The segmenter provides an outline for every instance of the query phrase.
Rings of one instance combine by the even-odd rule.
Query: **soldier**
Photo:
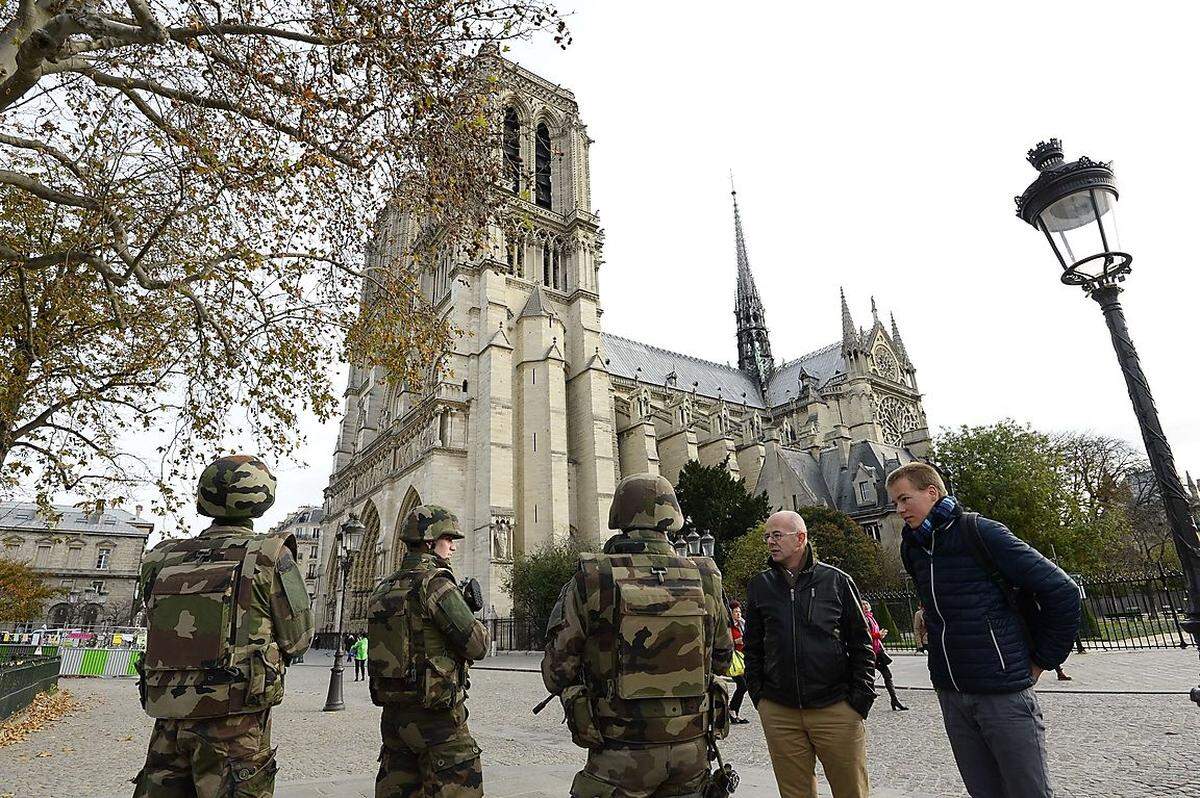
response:
[[[728,671],[734,648],[722,594],[720,571],[709,557],[679,557],[665,535],[682,527],[684,521],[672,485],[660,475],[640,474],[624,478],[616,487],[608,527],[622,531],[607,542],[603,554],[582,554],[576,575],[564,587],[549,621],[542,673],[547,690],[561,698],[574,743],[589,750],[585,768],[575,776],[570,793],[575,798],[649,798],[653,796],[702,796],[709,778],[710,723],[728,729],[727,695],[714,676]]]
[[[252,522],[274,503],[276,480],[265,465],[255,457],[240,455],[217,458],[201,473],[196,510],[215,521],[195,538],[163,541],[144,558],[140,579],[148,620],[147,650],[139,666],[139,689],[143,708],[155,721],[145,765],[136,778],[134,798],[259,798],[272,796],[277,766],[270,743],[270,708],[283,700],[285,668],[309,647],[313,630],[308,597],[302,575],[296,565],[294,535],[255,535]]]
[[[467,728],[468,664],[485,656],[489,643],[488,632],[473,614],[482,608],[482,594],[474,579],[463,593],[458,590],[449,563],[462,536],[457,518],[442,506],[426,505],[415,508],[406,519],[401,536],[409,548],[398,570],[379,584],[370,596],[368,611],[368,662],[369,688],[373,702],[383,708],[381,718],[382,745],[375,797],[476,798],[483,795],[480,749]]]

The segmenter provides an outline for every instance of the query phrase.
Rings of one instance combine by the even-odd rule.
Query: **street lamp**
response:
[[[341,579],[336,625],[337,647],[331,671],[326,703],[322,711],[340,711],[344,709],[343,690],[343,661],[344,657],[342,628],[347,580],[365,528],[355,514],[351,513],[341,526],[335,538],[335,543]]]
[[[1065,164],[1060,140],[1053,138],[1028,151],[1028,160],[1041,174],[1016,200],[1018,216],[1044,233],[1062,269],[1061,282],[1081,287],[1102,308],[1125,380],[1187,582],[1189,607],[1182,627],[1200,648],[1200,537],[1188,504],[1188,499],[1175,468],[1172,451],[1162,429],[1146,377],[1141,368],[1118,298],[1124,281],[1131,270],[1132,256],[1120,250],[1115,216],[1118,193],[1111,164],[1084,158]],[[1191,699],[1200,705],[1200,686],[1191,691]]]
[[[686,549],[689,556],[696,556],[700,554],[700,535],[693,529],[686,534]]]
[[[709,530],[705,530],[703,535],[700,537],[699,542],[700,553],[706,557],[713,557],[715,549],[715,539]]]
[[[677,556],[684,557],[688,556],[688,544],[685,536],[680,532],[675,538],[672,544]]]

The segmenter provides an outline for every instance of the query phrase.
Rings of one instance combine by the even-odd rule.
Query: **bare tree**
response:
[[[419,299],[415,271],[383,267],[363,274],[363,245],[383,201],[420,214],[437,233],[417,241],[479,242],[499,200],[493,188],[499,173],[492,99],[502,42],[543,32],[566,45],[564,24],[545,0],[392,0],[338,3],[281,0],[269,4],[202,0],[0,0],[0,291],[0,490],[32,478],[42,499],[59,489],[108,494],[149,478],[174,502],[173,483],[225,437],[250,429],[266,454],[287,454],[298,442],[295,421],[305,407],[323,420],[336,410],[329,365],[338,356],[388,368],[396,379],[418,386],[452,332]],[[129,453],[130,437],[160,434],[159,457],[140,462]],[[408,252],[417,264],[433,253]]]

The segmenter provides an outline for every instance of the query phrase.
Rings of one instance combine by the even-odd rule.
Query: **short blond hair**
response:
[[[945,497],[948,493],[943,480],[939,473],[931,465],[921,462],[912,462],[897,468],[888,475],[886,481],[886,486],[890,489],[899,479],[907,479],[916,490],[922,491],[931,486],[937,487],[939,499]]]

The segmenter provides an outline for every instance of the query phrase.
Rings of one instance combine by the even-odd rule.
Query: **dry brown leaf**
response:
[[[0,725],[0,748],[22,741],[29,735],[59,720],[82,706],[67,690],[61,690],[42,692],[36,696],[27,708],[17,713]],[[41,751],[35,757],[48,757],[53,755],[48,751]]]

